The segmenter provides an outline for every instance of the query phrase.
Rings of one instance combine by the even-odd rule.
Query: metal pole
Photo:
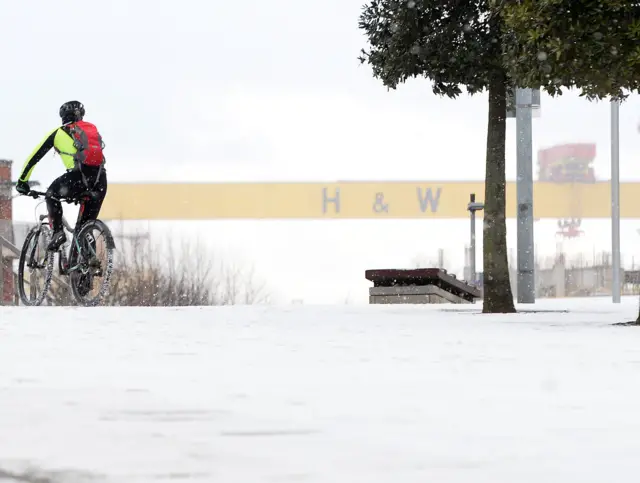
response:
[[[612,297],[613,303],[621,303],[620,265],[620,191],[619,168],[619,110],[620,104],[618,100],[611,100],[611,198],[612,244]]]
[[[484,209],[484,203],[475,201],[476,197],[475,192],[470,195],[470,201],[467,207],[470,213],[470,272],[470,276],[472,279],[471,284],[475,286],[477,278],[476,265],[476,245],[475,212]]]
[[[517,264],[518,268],[517,283],[517,303],[535,303],[534,258],[533,187],[532,145],[532,90],[516,88],[517,173]]]
[[[475,286],[476,276],[476,238],[475,215],[475,209],[470,209],[470,269],[471,281]],[[470,194],[470,206],[472,206],[471,204],[475,203],[475,194]]]

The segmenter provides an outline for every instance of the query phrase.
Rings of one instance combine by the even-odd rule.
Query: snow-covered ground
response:
[[[544,301],[525,309],[543,312],[490,316],[479,314],[481,306],[246,307],[167,309],[132,309],[0,308],[0,481],[35,481],[39,474],[47,482],[139,482],[164,481],[239,483],[268,482],[378,483],[472,482],[476,483],[637,482],[640,469],[640,327],[618,327],[611,324],[636,318],[638,300],[626,297],[617,307],[608,298]]]

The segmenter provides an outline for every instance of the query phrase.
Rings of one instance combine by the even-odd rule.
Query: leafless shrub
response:
[[[202,244],[182,240],[177,247],[174,238],[168,237],[165,245],[153,243],[148,235],[134,235],[126,238],[120,238],[116,240],[117,247],[114,268],[108,293],[103,301],[103,305],[114,306],[200,306],[244,304],[248,305],[270,303],[270,296],[264,282],[258,280],[253,269],[243,269],[227,260],[219,259],[212,254]],[[52,286],[57,305],[72,305],[73,301],[66,290],[58,286]]]

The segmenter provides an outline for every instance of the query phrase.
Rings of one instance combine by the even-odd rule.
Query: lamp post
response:
[[[476,202],[476,197],[475,193],[472,193],[467,208],[470,213],[470,274],[472,279],[471,283],[475,286],[476,278],[476,225],[476,211],[484,210],[484,203],[480,202]]]

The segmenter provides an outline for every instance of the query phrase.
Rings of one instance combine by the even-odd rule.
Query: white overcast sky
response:
[[[86,104],[87,120],[97,123],[106,141],[110,182],[167,181],[391,179],[483,179],[486,132],[486,95],[449,100],[434,96],[427,81],[417,79],[389,93],[356,58],[366,41],[357,26],[363,0],[243,0],[233,1],[207,0],[103,0],[97,3],[77,0],[2,0],[2,115],[0,119],[0,156],[15,160],[14,176],[37,142],[59,122],[57,111],[62,102],[76,98]],[[330,302],[353,290],[360,298],[368,285],[361,279],[365,267],[410,264],[412,256],[433,255],[439,245],[451,249],[452,271],[461,268],[468,227],[462,220],[443,230],[441,223],[397,222],[398,230],[387,230],[375,222],[287,222],[243,222],[221,225],[214,222],[189,225],[194,232],[211,232],[235,247],[244,240],[243,256],[265,271],[278,270],[282,273],[312,257],[322,272],[329,259],[343,270],[343,274],[320,277],[290,296]],[[589,103],[572,93],[555,100],[543,95],[542,116],[534,121],[534,149],[567,142],[597,142],[596,174],[606,180],[609,172],[609,103]],[[621,108],[621,178],[640,180],[639,148],[640,100],[633,98]],[[609,223],[593,221],[581,249],[606,248]],[[61,161],[49,154],[34,172],[33,179],[48,183],[63,171]],[[550,221],[545,236],[540,229],[535,240],[550,254],[555,250],[554,222]],[[511,120],[508,130],[508,177],[515,177],[514,125]],[[17,219],[30,219],[34,201],[19,199],[14,203]],[[390,231],[417,236],[398,251]],[[327,297],[313,297],[319,291],[329,293],[328,284],[334,279],[346,280]],[[256,251],[248,232],[262,239],[263,251]],[[450,238],[425,241],[425,234],[444,233]],[[637,244],[636,238],[628,246],[629,259]],[[515,247],[515,228],[510,233],[510,247]],[[291,277],[303,277],[292,268]]]

